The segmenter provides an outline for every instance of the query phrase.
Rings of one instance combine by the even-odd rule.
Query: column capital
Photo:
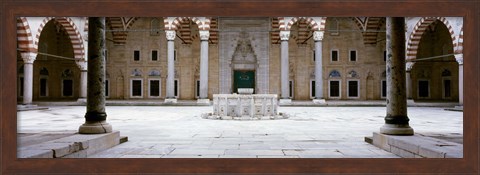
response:
[[[33,64],[34,60],[35,61],[37,54],[38,53],[30,52],[22,52],[21,54],[22,60],[23,58],[24,63]]]
[[[290,36],[290,31],[280,31],[280,39],[283,41],[288,41]]]
[[[463,54],[455,54],[455,56],[454,54],[455,58],[459,65],[463,65]]]
[[[200,36],[200,40],[203,41],[207,41],[209,38],[210,34],[208,30],[200,30],[199,32]]]
[[[313,36],[314,41],[322,41],[324,37],[324,32],[322,31],[314,31]]]
[[[83,71],[87,71],[88,66],[87,61],[83,60],[77,60],[76,63],[80,70]]]
[[[170,40],[174,40],[176,35],[176,31],[174,30],[166,30],[166,36],[167,40],[172,41]]]
[[[407,69],[404,69],[408,72],[410,72],[413,67],[414,63],[415,62],[407,62],[405,68]]]

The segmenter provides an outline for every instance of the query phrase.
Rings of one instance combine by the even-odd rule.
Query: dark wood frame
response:
[[[44,0],[40,1],[28,0],[2,0],[0,9],[1,19],[0,51],[1,113],[1,174],[13,174],[100,173],[110,174],[127,173],[248,173],[369,173],[419,173],[436,174],[440,173],[463,174],[479,174],[479,97],[479,30],[479,1],[470,0],[444,0],[438,1],[420,0],[407,0],[400,2],[387,0],[381,1],[373,0],[369,2],[345,1],[340,2],[336,1],[322,2],[310,0],[286,0],[276,1],[266,0],[262,1],[218,0],[206,0],[199,2],[194,0],[166,1],[132,1],[122,0],[105,2],[88,0],[63,1],[59,0],[52,1]],[[335,159],[199,159],[16,159],[16,130],[17,126],[16,115],[16,105],[17,95],[15,85],[17,75],[16,56],[16,18],[21,16],[140,16],[144,17],[159,16],[275,16],[338,16],[342,17],[353,16],[459,16],[464,17],[464,78],[465,97],[464,102],[464,159],[353,159],[349,158]]]

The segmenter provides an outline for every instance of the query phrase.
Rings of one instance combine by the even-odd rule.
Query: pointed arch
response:
[[[37,52],[38,49],[35,46],[32,34],[27,18],[23,17],[19,17],[18,19],[17,17],[17,36],[18,48],[22,50],[22,51],[33,52]]]
[[[73,49],[74,54],[74,58],[78,60],[85,59],[84,52],[84,44],[83,39],[78,30],[78,29],[72,19],[68,17],[46,17],[39,26],[37,35],[36,35],[34,44],[36,49],[38,49],[38,45],[40,36],[46,24],[52,20],[54,20],[60,24],[65,30],[71,41]]]
[[[136,17],[108,17],[110,18],[106,18],[106,22],[112,32],[112,35],[114,44],[121,45],[125,45],[128,34],[128,31],[134,23],[138,18]]]
[[[463,27],[462,27],[457,41],[456,44],[455,46],[454,44],[454,52],[455,54],[459,54],[463,53]]]
[[[422,36],[429,26],[435,22],[435,21],[439,21],[445,25],[448,29],[452,40],[453,47],[456,48],[456,42],[455,44],[456,38],[452,27],[449,23],[448,20],[444,17],[423,17],[418,21],[413,30],[413,31],[409,37],[407,43],[407,48],[406,59],[408,60],[412,60],[416,59],[418,49],[420,42]]]

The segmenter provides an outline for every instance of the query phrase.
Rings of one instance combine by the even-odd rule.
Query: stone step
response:
[[[120,131],[113,131],[112,133],[100,134],[75,134],[70,136],[64,137],[57,139],[48,141],[19,148],[17,154],[17,158],[84,158],[88,157],[88,156],[120,144]],[[126,138],[121,138],[124,140]]]
[[[407,158],[463,158],[463,144],[456,143],[448,141],[430,137],[423,136],[418,134],[411,136],[399,136],[387,135],[375,132],[373,134],[373,145],[395,154],[402,157]]]

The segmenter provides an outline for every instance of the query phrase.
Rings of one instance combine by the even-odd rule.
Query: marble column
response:
[[[23,52],[22,51],[21,56],[24,62],[24,80],[23,99],[23,103],[24,105],[28,105],[32,103],[33,95],[33,64],[36,58],[37,54],[38,53],[28,52]]]
[[[395,135],[413,135],[414,133],[413,129],[409,125],[409,119],[407,115],[406,83],[405,62],[405,17],[387,17],[386,19],[387,57],[386,69],[387,77],[387,113],[385,119],[385,124],[380,129],[381,134]]]
[[[167,67],[168,71],[167,71],[166,94],[165,102],[170,103],[176,103],[176,100],[174,92],[174,79],[175,75],[174,66],[174,40],[176,35],[176,31],[172,30],[168,30],[166,31],[167,45]]]
[[[79,134],[95,134],[108,133],[112,132],[112,126],[106,122],[107,115],[105,111],[105,40],[106,42],[105,33],[105,17],[88,17],[89,22],[88,31],[89,35],[88,44],[88,58],[87,89],[88,87],[87,96],[87,103],[86,105],[87,111],[85,115],[86,122],[79,127]]]
[[[202,30],[200,31],[199,31],[201,43],[200,54],[200,91],[199,98],[197,102],[200,103],[209,103],[208,94],[208,66],[209,57],[208,56],[208,47],[209,47],[208,43],[209,35],[209,31],[207,30]]]
[[[290,33],[290,31],[280,31],[281,47],[281,53],[280,57],[281,61],[281,103],[286,103],[291,102],[291,101],[289,97],[289,49],[288,44]]]
[[[87,61],[83,60],[79,61],[76,62],[76,63],[79,68],[81,72],[80,78],[80,82],[79,97],[77,101],[80,102],[86,102],[87,92]]]
[[[407,62],[406,65],[406,82],[407,98],[408,100],[412,99],[412,85],[411,74],[411,70],[413,66],[414,63],[412,62]]]
[[[456,61],[458,62],[459,66],[458,82],[459,104],[461,106],[463,106],[464,89],[463,88],[464,83],[463,82],[463,54],[455,54]]]
[[[323,70],[322,63],[323,59],[322,54],[322,41],[324,36],[324,32],[322,31],[314,31],[313,36],[313,37],[315,44],[315,99],[312,101],[315,103],[325,103],[325,100],[323,96]]]

